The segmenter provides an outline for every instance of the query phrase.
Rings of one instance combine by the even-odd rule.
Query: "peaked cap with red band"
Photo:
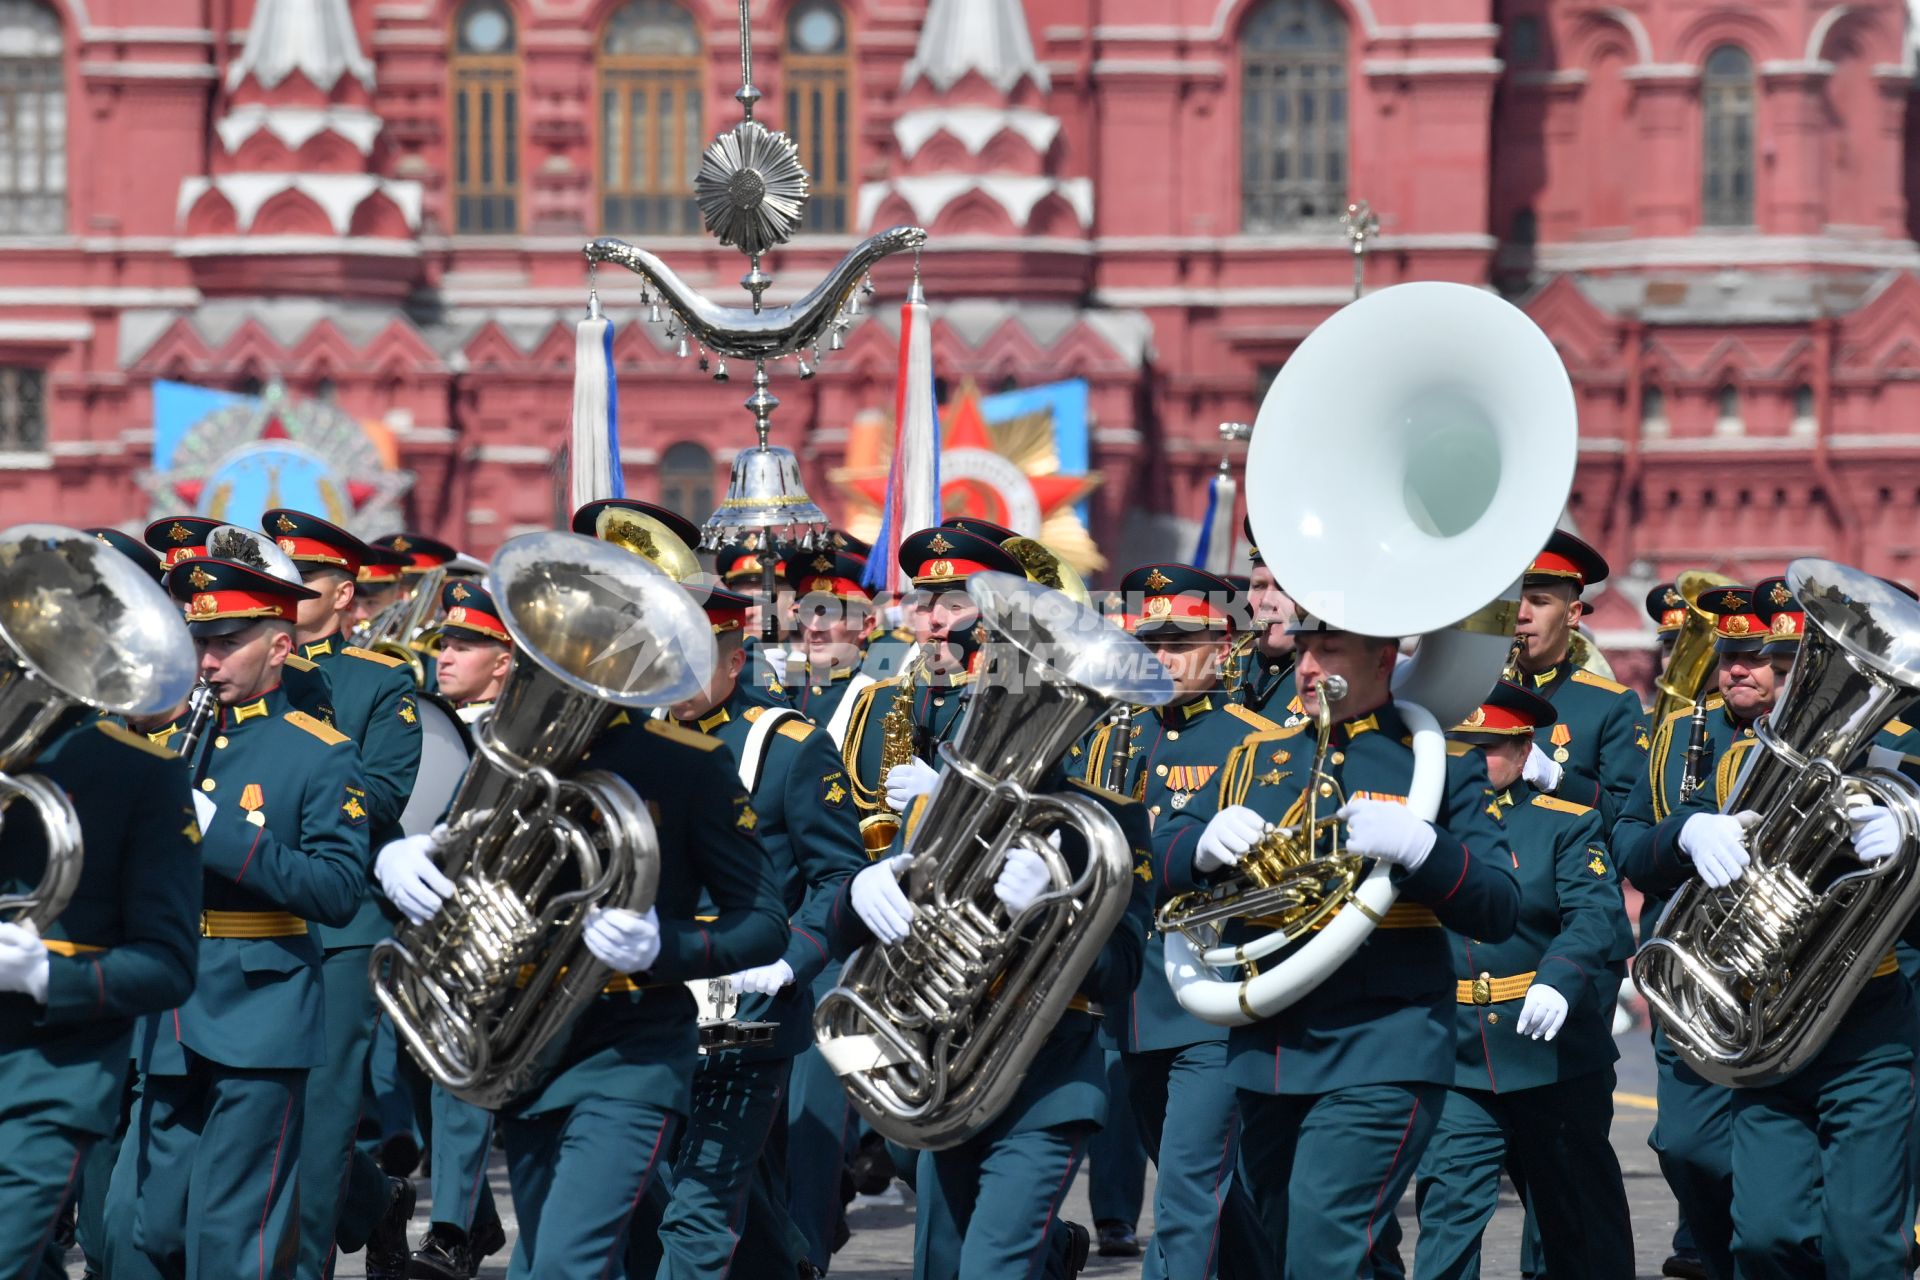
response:
[[[372,546],[395,552],[405,557],[407,562],[403,567],[402,574],[418,574],[447,564],[459,555],[457,549],[442,541],[411,532],[384,535],[374,540]]]
[[[899,563],[915,586],[939,588],[946,587],[964,588],[967,579],[975,573],[993,571],[1025,577],[1025,571],[1019,562],[996,541],[969,530],[946,526],[911,532],[900,543]]]
[[[1699,601],[1700,607],[1715,617],[1716,651],[1720,653],[1757,653],[1768,638],[1769,627],[1756,611],[1752,589],[1742,586],[1713,588],[1702,594]]]
[[[1450,732],[1460,735],[1514,736],[1527,733],[1557,722],[1557,712],[1552,702],[1511,682],[1502,681],[1496,685],[1486,700]]]
[[[385,586],[397,583],[402,579],[405,568],[411,563],[410,557],[390,549],[368,544],[366,557],[357,576],[357,581],[362,584]]]
[[[1574,582],[1579,590],[1603,582],[1609,574],[1609,566],[1599,552],[1570,533],[1557,528],[1549,538],[1545,547],[1535,558],[1524,574],[1527,583],[1545,580]]]
[[[171,595],[185,604],[189,629],[197,639],[232,634],[263,620],[294,621],[299,601],[318,598],[319,593],[296,582],[291,582],[237,561],[200,557],[168,574],[165,585]]]
[[[872,592],[860,583],[868,563],[865,555],[834,549],[824,549],[815,552],[798,551],[791,553],[785,563],[784,579],[797,595],[826,595],[847,601],[866,602],[871,600]]]
[[[163,518],[150,523],[144,531],[143,540],[148,547],[159,553],[163,568],[169,568],[182,560],[205,556],[207,542],[214,529],[221,527],[226,521],[193,515],[184,515]]]
[[[1645,607],[1648,615],[1656,624],[1658,633],[1663,636],[1676,632],[1683,626],[1687,613],[1687,603],[1674,582],[1669,581],[1653,588],[1646,597]]]
[[[441,627],[443,634],[465,632],[474,637],[511,644],[511,637],[490,594],[478,584],[465,581],[454,581],[443,584],[440,595],[443,620]]]
[[[84,531],[108,545],[134,562],[157,582],[162,580],[164,573],[159,557],[139,540],[117,529],[101,527],[91,528]]]
[[[260,527],[297,566],[326,566],[340,569],[358,581],[361,568],[366,563],[370,549],[362,539],[327,520],[296,510],[275,508],[263,512]]]
[[[1159,563],[1137,567],[1124,576],[1119,587],[1126,603],[1131,631],[1142,634],[1163,630],[1193,631],[1233,629],[1229,608],[1236,593],[1230,581],[1194,566],[1174,563]],[[1137,600],[1139,612],[1131,612]]]
[[[683,584],[694,600],[708,616],[714,633],[719,634],[743,630],[746,624],[748,610],[755,602],[749,597],[722,587],[708,584]]]
[[[1758,581],[1753,590],[1753,612],[1766,626],[1764,653],[1770,656],[1777,654],[1791,655],[1798,652],[1798,646],[1805,629],[1805,613],[1783,577],[1772,577]]]

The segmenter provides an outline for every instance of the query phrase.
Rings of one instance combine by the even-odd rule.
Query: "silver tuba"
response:
[[[1054,764],[1117,700],[1160,707],[1173,693],[1165,671],[1144,645],[1060,592],[1005,573],[980,573],[967,583],[990,635],[957,739],[941,748],[945,765],[906,841],[911,863],[903,885],[915,908],[910,935],[896,945],[863,947],[846,963],[837,986],[821,999],[814,1018],[818,1044],[858,1108],[882,1135],[916,1149],[941,1149],[963,1142],[1002,1112],[1126,909],[1132,885],[1131,851],[1115,819],[1086,795],[1033,793]],[[1018,844],[1041,856],[1051,871],[1052,888],[1012,919],[992,891],[1007,852]],[[1077,877],[1047,834],[1073,827],[1089,846],[1086,867]]]
[[[1520,576],[1551,532],[1571,486],[1578,438],[1570,378],[1549,339],[1517,308],[1484,291],[1459,284],[1424,282],[1386,288],[1344,307],[1312,332],[1282,369],[1261,407],[1247,457],[1249,520],[1265,561],[1297,605],[1345,630],[1376,637],[1420,636],[1417,653],[1393,675],[1396,706],[1412,731],[1413,768],[1406,803],[1416,815],[1432,821],[1445,798],[1446,730],[1478,707],[1498,679],[1514,638]],[[1326,981],[1364,945],[1399,893],[1386,866],[1347,855],[1310,802],[1270,832],[1254,858],[1209,891],[1183,895],[1161,908],[1166,976],[1182,1008],[1211,1023],[1238,1026],[1274,1016]],[[1220,941],[1228,921],[1249,917],[1277,918],[1283,925],[1238,946]]]
[[[492,562],[487,583],[515,646],[515,665],[490,715],[474,728],[474,762],[454,799],[436,859],[456,891],[429,923],[404,927],[372,950],[371,971],[376,997],[423,1068],[446,1090],[475,1105],[494,1110],[536,1081],[547,1046],[561,1036],[612,975],[580,942],[587,913],[595,905],[645,911],[652,903],[660,867],[656,834],[642,800],[625,780],[609,772],[573,769],[618,709],[666,705],[691,696],[711,678],[716,656],[709,621],[683,588],[638,556],[592,538],[547,531],[507,541]],[[568,867],[577,869],[578,888],[561,890]]]
[[[1819,559],[1800,559],[1789,565],[1787,579],[1808,620],[1796,664],[1772,712],[1754,726],[1761,746],[1751,753],[1721,809],[1761,815],[1747,839],[1752,859],[1742,878],[1718,891],[1692,879],[1675,894],[1633,964],[1634,979],[1671,1043],[1705,1079],[1732,1087],[1767,1085],[1791,1075],[1819,1053],[1920,902],[1916,836],[1920,834],[1920,787],[1900,773],[1868,764],[1876,734],[1920,699],[1920,605],[1867,573]],[[1905,836],[1900,853],[1869,868],[1852,859],[1846,809],[1861,802],[1882,805],[1894,812]]]
[[[30,807],[46,834],[46,861],[40,882],[31,892],[0,897],[0,918],[44,930],[62,913],[79,881],[83,851],[79,819],[62,788],[42,776],[16,771],[32,763],[67,712],[84,707],[129,716],[156,716],[176,709],[194,682],[195,651],[180,608],[138,565],[102,541],[77,530],[49,524],[27,524],[0,532],[0,825],[15,800]]]

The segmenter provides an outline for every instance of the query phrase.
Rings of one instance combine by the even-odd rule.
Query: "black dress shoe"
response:
[[[1133,1226],[1123,1221],[1107,1220],[1096,1223],[1096,1243],[1098,1255],[1104,1257],[1138,1257],[1142,1251]]]
[[[407,1235],[416,1204],[417,1190],[410,1179],[390,1177],[388,1181],[391,1192],[388,1208],[370,1235],[367,1243],[365,1264],[368,1280],[404,1280],[410,1264]]]
[[[1669,1256],[1662,1265],[1661,1274],[1665,1277],[1674,1277],[1678,1280],[1707,1280],[1708,1274],[1700,1255],[1691,1251],[1681,1251]]]
[[[1091,1237],[1086,1227],[1072,1221],[1063,1221],[1062,1225],[1068,1235],[1065,1253],[1066,1276],[1070,1278],[1078,1275],[1086,1267],[1091,1251]]]
[[[897,1168],[884,1141],[875,1135],[869,1135],[847,1166],[856,1193],[862,1195],[879,1195],[887,1191],[897,1173]]]
[[[470,1280],[478,1268],[465,1233],[450,1224],[435,1222],[412,1255],[405,1274],[411,1280]]]
[[[469,1248],[472,1263],[467,1276],[475,1276],[482,1261],[504,1247],[506,1239],[502,1222],[496,1210],[490,1212],[474,1224],[470,1237]],[[483,1203],[483,1209],[489,1208]]]

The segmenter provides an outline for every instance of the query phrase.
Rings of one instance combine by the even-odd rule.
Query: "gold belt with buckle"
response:
[[[206,910],[201,913],[200,936],[214,938],[268,938],[306,935],[309,930],[307,921],[284,911],[228,911]]]

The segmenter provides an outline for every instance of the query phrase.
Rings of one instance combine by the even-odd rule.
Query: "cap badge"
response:
[[[456,584],[451,590],[450,595],[457,600],[464,600],[470,597],[472,593],[464,584]]]
[[[177,544],[183,544],[192,540],[193,534],[182,524],[177,521],[170,526],[167,532],[167,537]]]
[[[1776,583],[1773,587],[1769,597],[1772,603],[1777,606],[1786,606],[1792,599],[1791,592],[1782,584]]]
[[[192,604],[192,611],[195,616],[208,616],[216,612],[218,608],[217,599],[211,594],[203,594],[194,596]]]
[[[196,566],[190,575],[189,580],[196,589],[204,590],[216,580],[204,567]]]
[[[1485,724],[1486,715],[1484,706],[1476,706],[1464,723],[1469,727],[1479,727]]]
[[[1170,616],[1172,612],[1172,598],[1165,596],[1150,597],[1145,602],[1145,613],[1148,618],[1164,618]]]
[[[1728,634],[1739,636],[1747,635],[1750,630],[1750,624],[1748,618],[1741,614],[1736,614],[1727,618],[1725,628]]]
[[[936,579],[946,579],[954,576],[954,570],[951,561],[944,559],[937,559],[928,566],[928,575]]]
[[[1663,597],[1663,603],[1670,608],[1676,608],[1683,607],[1685,603],[1684,597],[1673,587],[1668,587]]]
[[[818,572],[823,573],[830,572],[834,565],[833,559],[826,555],[815,556],[811,566]]]
[[[278,547],[290,556],[294,554],[296,548],[296,544],[294,540],[290,538],[281,538],[276,540]]]
[[[455,624],[463,623],[466,619],[467,615],[467,610],[463,607],[457,606],[448,611],[447,617],[447,622]]]
[[[397,536],[392,540],[391,545],[393,550],[404,553],[410,551],[412,545],[408,539],[403,536]]]
[[[1720,603],[1722,608],[1730,611],[1741,607],[1746,603],[1740,593],[1728,591],[1722,594]]]
[[[1151,591],[1161,591],[1172,584],[1172,579],[1164,575],[1156,568],[1150,574],[1143,584]]]
[[[283,513],[276,522],[276,529],[282,534],[293,534],[299,526],[289,516]]]
[[[929,549],[937,555],[944,555],[954,549],[954,545],[941,534],[937,532],[927,545]]]

